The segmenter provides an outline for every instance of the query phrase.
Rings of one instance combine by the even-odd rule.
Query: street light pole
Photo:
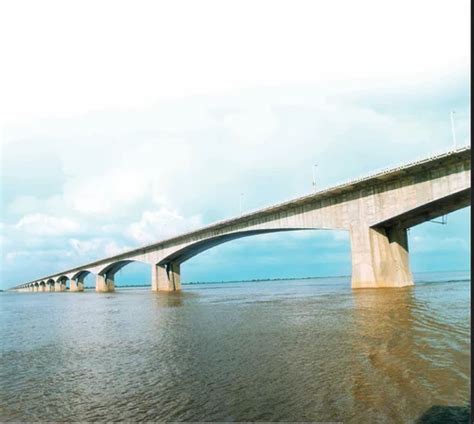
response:
[[[452,134],[454,149],[455,151],[457,143],[456,142],[456,136],[455,132],[454,117],[455,111],[453,110],[450,115],[451,117],[451,122]]]
[[[313,187],[313,191],[316,192],[316,167],[319,165],[315,164],[314,164],[312,168],[313,174],[313,181],[312,183]]]
[[[240,215],[242,215],[242,203],[243,193],[240,193],[239,204]]]

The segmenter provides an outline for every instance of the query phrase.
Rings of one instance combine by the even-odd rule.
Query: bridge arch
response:
[[[313,230],[327,230],[331,228],[324,228],[292,227],[290,228],[272,228],[242,231],[238,231],[216,236],[203,240],[195,241],[179,247],[166,255],[152,268],[152,290],[157,291],[173,291],[180,290],[181,284],[181,272],[180,265],[189,259],[207,250],[227,242],[246,237],[258,235],[294,231]]]
[[[49,279],[45,282],[46,286],[46,290],[49,291],[55,291],[55,283],[53,279]]]
[[[53,278],[51,278],[47,280],[46,279],[45,283],[47,291],[56,291],[56,284],[54,279]]]
[[[96,274],[92,271],[94,270],[87,269],[84,269],[77,271],[71,275],[70,274],[69,283],[70,285],[69,290],[72,292],[83,292],[85,288],[85,279],[90,275],[94,275]]]
[[[84,279],[89,275],[91,274],[94,275],[94,274],[91,270],[85,269],[84,269],[74,273],[71,278],[71,280],[76,280],[76,281],[84,283]]]
[[[119,271],[127,265],[133,262],[140,262],[144,263],[142,261],[134,260],[122,260],[120,261],[114,262],[103,267],[98,273],[98,274],[112,277]]]
[[[69,280],[69,279],[66,275],[62,275],[56,278],[56,290],[59,291],[66,291]]]
[[[126,260],[121,260],[108,264],[98,271],[97,275],[96,288],[97,291],[102,291],[107,292],[115,290],[115,277],[116,273],[126,266],[132,263],[139,263],[143,264],[150,265],[150,263],[140,260],[136,259],[128,259]]]
[[[164,265],[173,262],[180,264],[193,257],[205,251],[224,243],[238,239],[252,236],[273,233],[309,230],[321,230],[324,228],[276,228],[274,229],[255,230],[247,231],[242,231],[229,233],[190,243],[169,254],[159,261],[158,265]]]

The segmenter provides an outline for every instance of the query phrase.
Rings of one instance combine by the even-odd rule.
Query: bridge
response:
[[[447,152],[378,173],[237,217],[212,224],[190,232],[53,274],[15,286],[10,290],[25,291],[65,291],[69,281],[69,292],[84,291],[84,278],[90,273],[96,276],[96,292],[110,292],[115,290],[114,276],[121,268],[134,261],[142,262],[151,265],[151,286],[153,291],[177,291],[181,289],[180,266],[183,262],[210,248],[235,239],[260,234],[287,231],[329,229],[350,231],[352,265],[352,288],[403,287],[413,285],[413,280],[409,265],[407,229],[411,227],[470,205],[470,146]]]

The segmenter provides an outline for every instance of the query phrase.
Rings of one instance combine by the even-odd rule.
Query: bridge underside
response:
[[[432,202],[427,203],[419,207],[385,221],[378,224],[377,227],[390,228],[396,225],[402,228],[409,228],[418,225],[427,221],[432,220],[460,209],[470,206],[471,202],[471,197],[470,188],[452,194]]]
[[[409,254],[407,229],[414,226],[439,217],[470,205],[470,188],[468,188],[428,203],[379,223],[375,226],[369,227],[359,224],[352,226],[351,230],[352,270],[352,288],[404,287],[413,285],[413,279],[409,264]]]

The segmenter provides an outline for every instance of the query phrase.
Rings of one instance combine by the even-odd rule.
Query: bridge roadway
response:
[[[69,280],[69,291],[83,291],[85,278],[90,272],[96,276],[96,292],[109,292],[115,290],[114,276],[121,268],[134,261],[144,262],[151,266],[151,286],[154,291],[176,291],[181,289],[180,276],[180,265],[188,259],[208,249],[231,240],[258,234],[286,231],[327,229],[346,230],[350,232],[352,264],[352,288],[400,287],[414,285],[409,265],[407,228],[470,205],[470,146],[434,156],[343,184],[234,218],[218,222],[193,231],[41,278],[18,285],[11,289],[19,291],[65,291]]]

